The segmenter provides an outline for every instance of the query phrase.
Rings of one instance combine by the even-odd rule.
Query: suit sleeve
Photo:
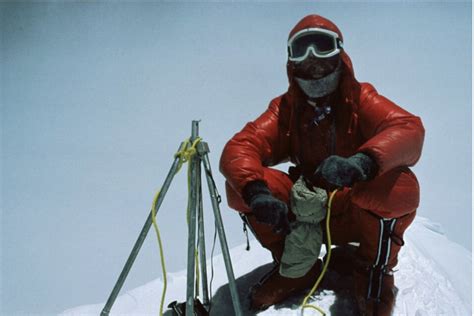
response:
[[[246,183],[255,180],[263,180],[263,168],[267,166],[272,166],[288,160],[289,153],[288,146],[288,138],[284,129],[281,123],[280,113],[281,97],[272,100],[266,111],[255,120],[246,124],[243,129],[232,137],[225,145],[220,160],[219,167],[220,171],[225,177],[229,185],[238,193],[242,195],[242,190]]]
[[[425,131],[421,119],[398,106],[394,103],[378,93],[372,85],[366,83],[362,85],[361,98],[358,114],[360,131],[363,137],[366,141],[358,149],[359,152],[363,152],[374,158],[378,165],[378,176],[398,166],[413,166],[419,159],[421,155],[424,139]]]

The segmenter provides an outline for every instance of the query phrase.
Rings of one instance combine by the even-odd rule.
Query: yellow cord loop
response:
[[[166,266],[165,267],[164,253],[159,229],[156,220],[156,204],[161,190],[159,190],[156,194],[153,202],[152,209],[152,219],[155,230],[157,236],[160,254],[160,258],[161,262],[164,284],[161,300],[159,314],[161,316],[163,315],[163,309],[164,303],[167,287]]]
[[[197,152],[196,147],[198,143],[203,139],[199,137],[197,137],[189,148],[186,148],[189,146],[190,140],[189,138],[184,141],[181,145],[180,149],[175,153],[174,157],[180,159],[179,162],[178,169],[177,167],[176,174],[180,171],[182,164],[187,162],[190,161],[192,156]]]
[[[155,195],[152,206],[152,221],[157,237],[160,254],[164,284],[160,305],[159,315],[163,316],[163,309],[167,286],[167,275],[164,257],[163,247],[159,229],[156,220],[156,206],[161,190],[159,190]],[[179,150],[175,153],[174,158],[179,158],[179,163],[175,175],[179,172],[183,164],[191,161],[191,159],[197,152],[196,146],[203,138],[197,137],[190,147],[190,139],[186,139],[181,145]],[[188,199],[186,219],[189,226],[190,203],[189,202],[191,184],[190,186],[191,178],[191,164],[188,164]],[[200,277],[199,272],[198,250],[195,248],[196,272],[196,292],[199,296],[199,288],[198,286]]]
[[[309,298],[313,295],[319,285],[325,274],[330,260],[331,254],[331,250],[332,242],[331,244],[330,224],[330,220],[332,201],[334,197],[338,190],[337,189],[330,193],[330,197],[328,203],[328,207],[326,221],[326,227],[328,247],[327,252],[327,259],[325,260],[323,268],[321,273],[314,285],[308,294],[304,299],[302,303],[301,314],[302,316],[305,308],[311,308],[316,310],[324,316],[327,314],[321,309],[317,306],[309,304],[308,303]]]

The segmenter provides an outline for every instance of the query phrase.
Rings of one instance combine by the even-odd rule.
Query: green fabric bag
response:
[[[326,191],[320,188],[314,186],[312,191],[307,186],[301,176],[295,183],[291,190],[290,202],[292,211],[296,216],[296,221],[292,222],[291,233],[286,237],[284,250],[279,271],[282,276],[290,278],[296,278],[304,276],[311,268],[319,257],[322,243],[322,230],[321,223],[324,219],[326,215],[327,195]]]

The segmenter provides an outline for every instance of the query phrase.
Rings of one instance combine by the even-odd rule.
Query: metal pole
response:
[[[152,224],[152,212],[150,211],[149,215],[130,254],[118,279],[101,313],[102,316],[106,316],[109,315],[111,309],[123,285],[145,239]],[[179,158],[175,158],[172,166],[166,178],[159,195],[157,200],[155,212],[157,214],[159,209],[166,194],[173,178],[176,173],[179,163]],[[183,144],[181,142],[180,149]]]
[[[203,305],[207,307],[209,304],[209,295],[207,274],[206,255],[204,222],[203,205],[202,187],[201,170],[201,160],[199,157],[199,162],[197,166],[197,176],[198,192],[199,196],[198,201],[199,204],[198,209],[198,231],[200,259],[201,264],[200,266],[201,270]]]
[[[194,292],[195,270],[195,257],[196,235],[196,217],[197,195],[196,185],[197,177],[197,164],[199,161],[199,157],[193,156],[190,162],[191,173],[190,186],[190,205],[188,223],[188,236],[187,279],[186,306],[186,316],[194,316]],[[193,120],[192,125],[191,144],[198,137],[199,133],[198,126],[199,122]]]
[[[203,157],[204,166],[213,208],[216,224],[223,255],[225,265],[229,282],[229,286],[233,304],[235,313],[235,315],[240,316],[242,315],[242,310],[240,305],[240,301],[235,280],[232,264],[226,238],[222,219],[214,185],[211,175],[212,175],[211,168],[207,152]]]

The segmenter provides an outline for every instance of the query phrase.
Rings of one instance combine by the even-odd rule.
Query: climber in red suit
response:
[[[360,313],[364,315],[390,315],[394,306],[396,294],[393,269],[397,264],[397,255],[404,243],[403,238],[404,232],[414,219],[419,202],[419,186],[415,175],[409,168],[419,160],[424,139],[424,129],[420,118],[408,112],[377,92],[371,84],[358,82],[355,78],[351,61],[343,46],[343,37],[337,26],[327,19],[318,15],[309,15],[300,20],[289,34],[287,70],[289,85],[287,92],[271,101],[266,111],[236,134],[225,145],[220,161],[220,170],[226,179],[226,192],[229,206],[239,212],[251,227],[262,246],[270,250],[276,262],[281,258],[286,234],[291,230],[291,222],[294,217],[289,206],[289,193],[295,181],[302,175],[306,181],[330,192],[338,187],[332,206],[330,228],[333,245],[344,245],[350,242],[359,243],[353,261],[354,292]],[[320,272],[321,263],[319,259],[312,269],[302,278],[285,278],[275,269],[250,291],[253,309],[262,309],[279,302],[296,292],[312,286]],[[287,173],[269,167],[289,161],[294,164]]]

